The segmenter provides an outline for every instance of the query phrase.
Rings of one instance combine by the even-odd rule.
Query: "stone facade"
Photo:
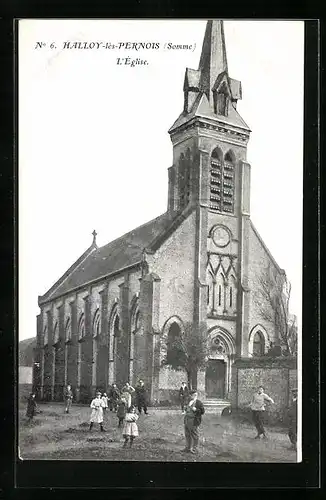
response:
[[[206,370],[198,374],[197,383],[201,398],[238,400],[239,389],[245,395],[244,378],[233,375],[234,360],[252,356],[256,337],[262,340],[262,355],[266,352],[271,341],[278,342],[273,325],[262,322],[254,297],[258,275],[270,266],[278,273],[282,273],[250,221],[250,167],[246,156],[250,130],[236,110],[237,100],[241,98],[241,84],[228,76],[222,21],[208,21],[199,69],[185,71],[185,109],[169,131],[173,147],[173,164],[169,169],[168,212],[101,248],[97,247],[95,233],[92,245],[86,251],[44,296],[39,297],[40,314],[38,318],[37,353],[40,366],[35,382],[40,398],[61,400],[64,385],[70,382],[79,401],[88,401],[98,387],[105,391],[114,381],[120,386],[129,380],[133,385],[139,377],[145,381],[152,402],[175,400],[178,389],[185,376],[183,372],[161,367],[162,346],[171,331],[182,333],[186,323],[206,325],[209,351]],[[251,385],[266,377],[266,371],[248,372]],[[273,375],[277,384],[282,378]]]

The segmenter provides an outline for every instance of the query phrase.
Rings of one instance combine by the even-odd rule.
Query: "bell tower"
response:
[[[183,88],[184,96],[183,111],[169,130],[173,148],[173,165],[169,170],[169,185],[168,210],[181,212],[192,207],[196,212],[196,228],[194,313],[193,318],[195,324],[205,322],[209,331],[217,327],[228,332],[233,339],[237,356],[246,354],[247,321],[249,302],[246,296],[248,288],[248,239],[250,208],[250,166],[245,159],[250,129],[237,111],[237,103],[242,97],[241,82],[229,77],[223,20],[208,20],[206,27],[198,70],[186,68]]]

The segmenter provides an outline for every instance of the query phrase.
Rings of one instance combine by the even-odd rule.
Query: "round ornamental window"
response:
[[[216,246],[220,247],[224,247],[228,245],[230,241],[230,237],[229,233],[225,227],[220,225],[216,225],[212,232],[212,237],[214,242]]]

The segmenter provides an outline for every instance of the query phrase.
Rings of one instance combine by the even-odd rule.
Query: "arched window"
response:
[[[211,154],[211,167],[210,190],[210,208],[215,211],[233,213],[234,211],[234,160],[230,152],[225,155],[224,160],[221,151],[216,147]]]
[[[179,168],[178,172],[179,184],[180,209],[184,209],[188,204],[190,200],[191,194],[191,153],[189,148],[187,148],[186,154],[181,153],[179,161]]]
[[[72,338],[71,322],[69,317],[66,322],[65,331],[65,340],[66,342],[70,342]]]
[[[114,324],[113,331],[114,337],[119,337],[120,335],[120,319],[118,315],[117,315],[115,319]]]
[[[43,343],[44,341],[44,345],[45,347],[48,343],[48,329],[46,325],[43,332],[43,339],[44,337]]]
[[[227,116],[228,114],[228,96],[223,92],[221,92],[217,94],[217,114],[224,116]]]
[[[222,207],[223,211],[228,212],[232,212],[233,214],[234,208],[234,162],[232,157],[229,151],[225,156],[224,160],[223,177],[223,186]]]
[[[225,309],[226,309],[229,315],[233,315],[236,311],[237,305],[237,283],[236,279],[234,275],[230,273],[228,276],[227,284]]]
[[[265,351],[265,344],[264,337],[260,331],[257,331],[254,336],[253,343],[253,353],[252,351],[253,356],[258,357],[263,356],[263,355]]]
[[[94,338],[98,337],[100,334],[100,312],[98,308],[94,316],[92,333]]]
[[[223,314],[223,313],[225,309],[225,278],[222,272],[218,272],[216,278],[215,297],[215,301],[213,309],[218,314]]]
[[[224,82],[217,93],[217,91],[213,91],[214,105],[214,112],[219,115],[226,116],[228,116],[229,100],[229,94],[226,86]]]
[[[179,325],[175,322],[173,322],[170,327],[168,332],[167,341],[167,361],[170,362],[172,361],[172,358],[179,360],[183,355],[183,350],[182,350],[180,341],[182,333]]]
[[[59,329],[58,322],[56,322],[54,328],[53,339],[53,343],[54,345],[58,343],[59,341]]]
[[[86,333],[85,330],[85,322],[84,315],[83,313],[80,317],[78,325],[78,338],[80,342],[83,338],[84,339]]]

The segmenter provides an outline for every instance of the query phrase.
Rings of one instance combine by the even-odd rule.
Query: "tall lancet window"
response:
[[[222,176],[223,169],[222,160],[222,152],[217,148],[212,152],[211,159],[211,167],[210,190],[210,208],[211,208],[217,211],[221,211],[221,198]]]
[[[224,158],[223,179],[223,194],[222,199],[223,211],[234,213],[234,163],[231,154],[227,153]]]
[[[210,195],[210,208],[215,211],[233,213],[234,211],[234,162],[230,153],[225,154],[224,160],[221,152],[217,147],[212,151],[211,160]]]
[[[214,112],[219,115],[226,116],[228,116],[229,100],[229,94],[226,86],[224,82],[222,86],[218,91],[213,91],[214,108]]]
[[[179,161],[179,170],[178,174],[179,180],[179,196],[180,201],[179,203],[180,209],[184,209],[190,201],[191,193],[191,153],[188,147],[185,154],[181,153]]]
[[[218,115],[227,116],[228,116],[228,111],[229,97],[223,92],[219,92],[221,93],[216,94],[216,112]]]

